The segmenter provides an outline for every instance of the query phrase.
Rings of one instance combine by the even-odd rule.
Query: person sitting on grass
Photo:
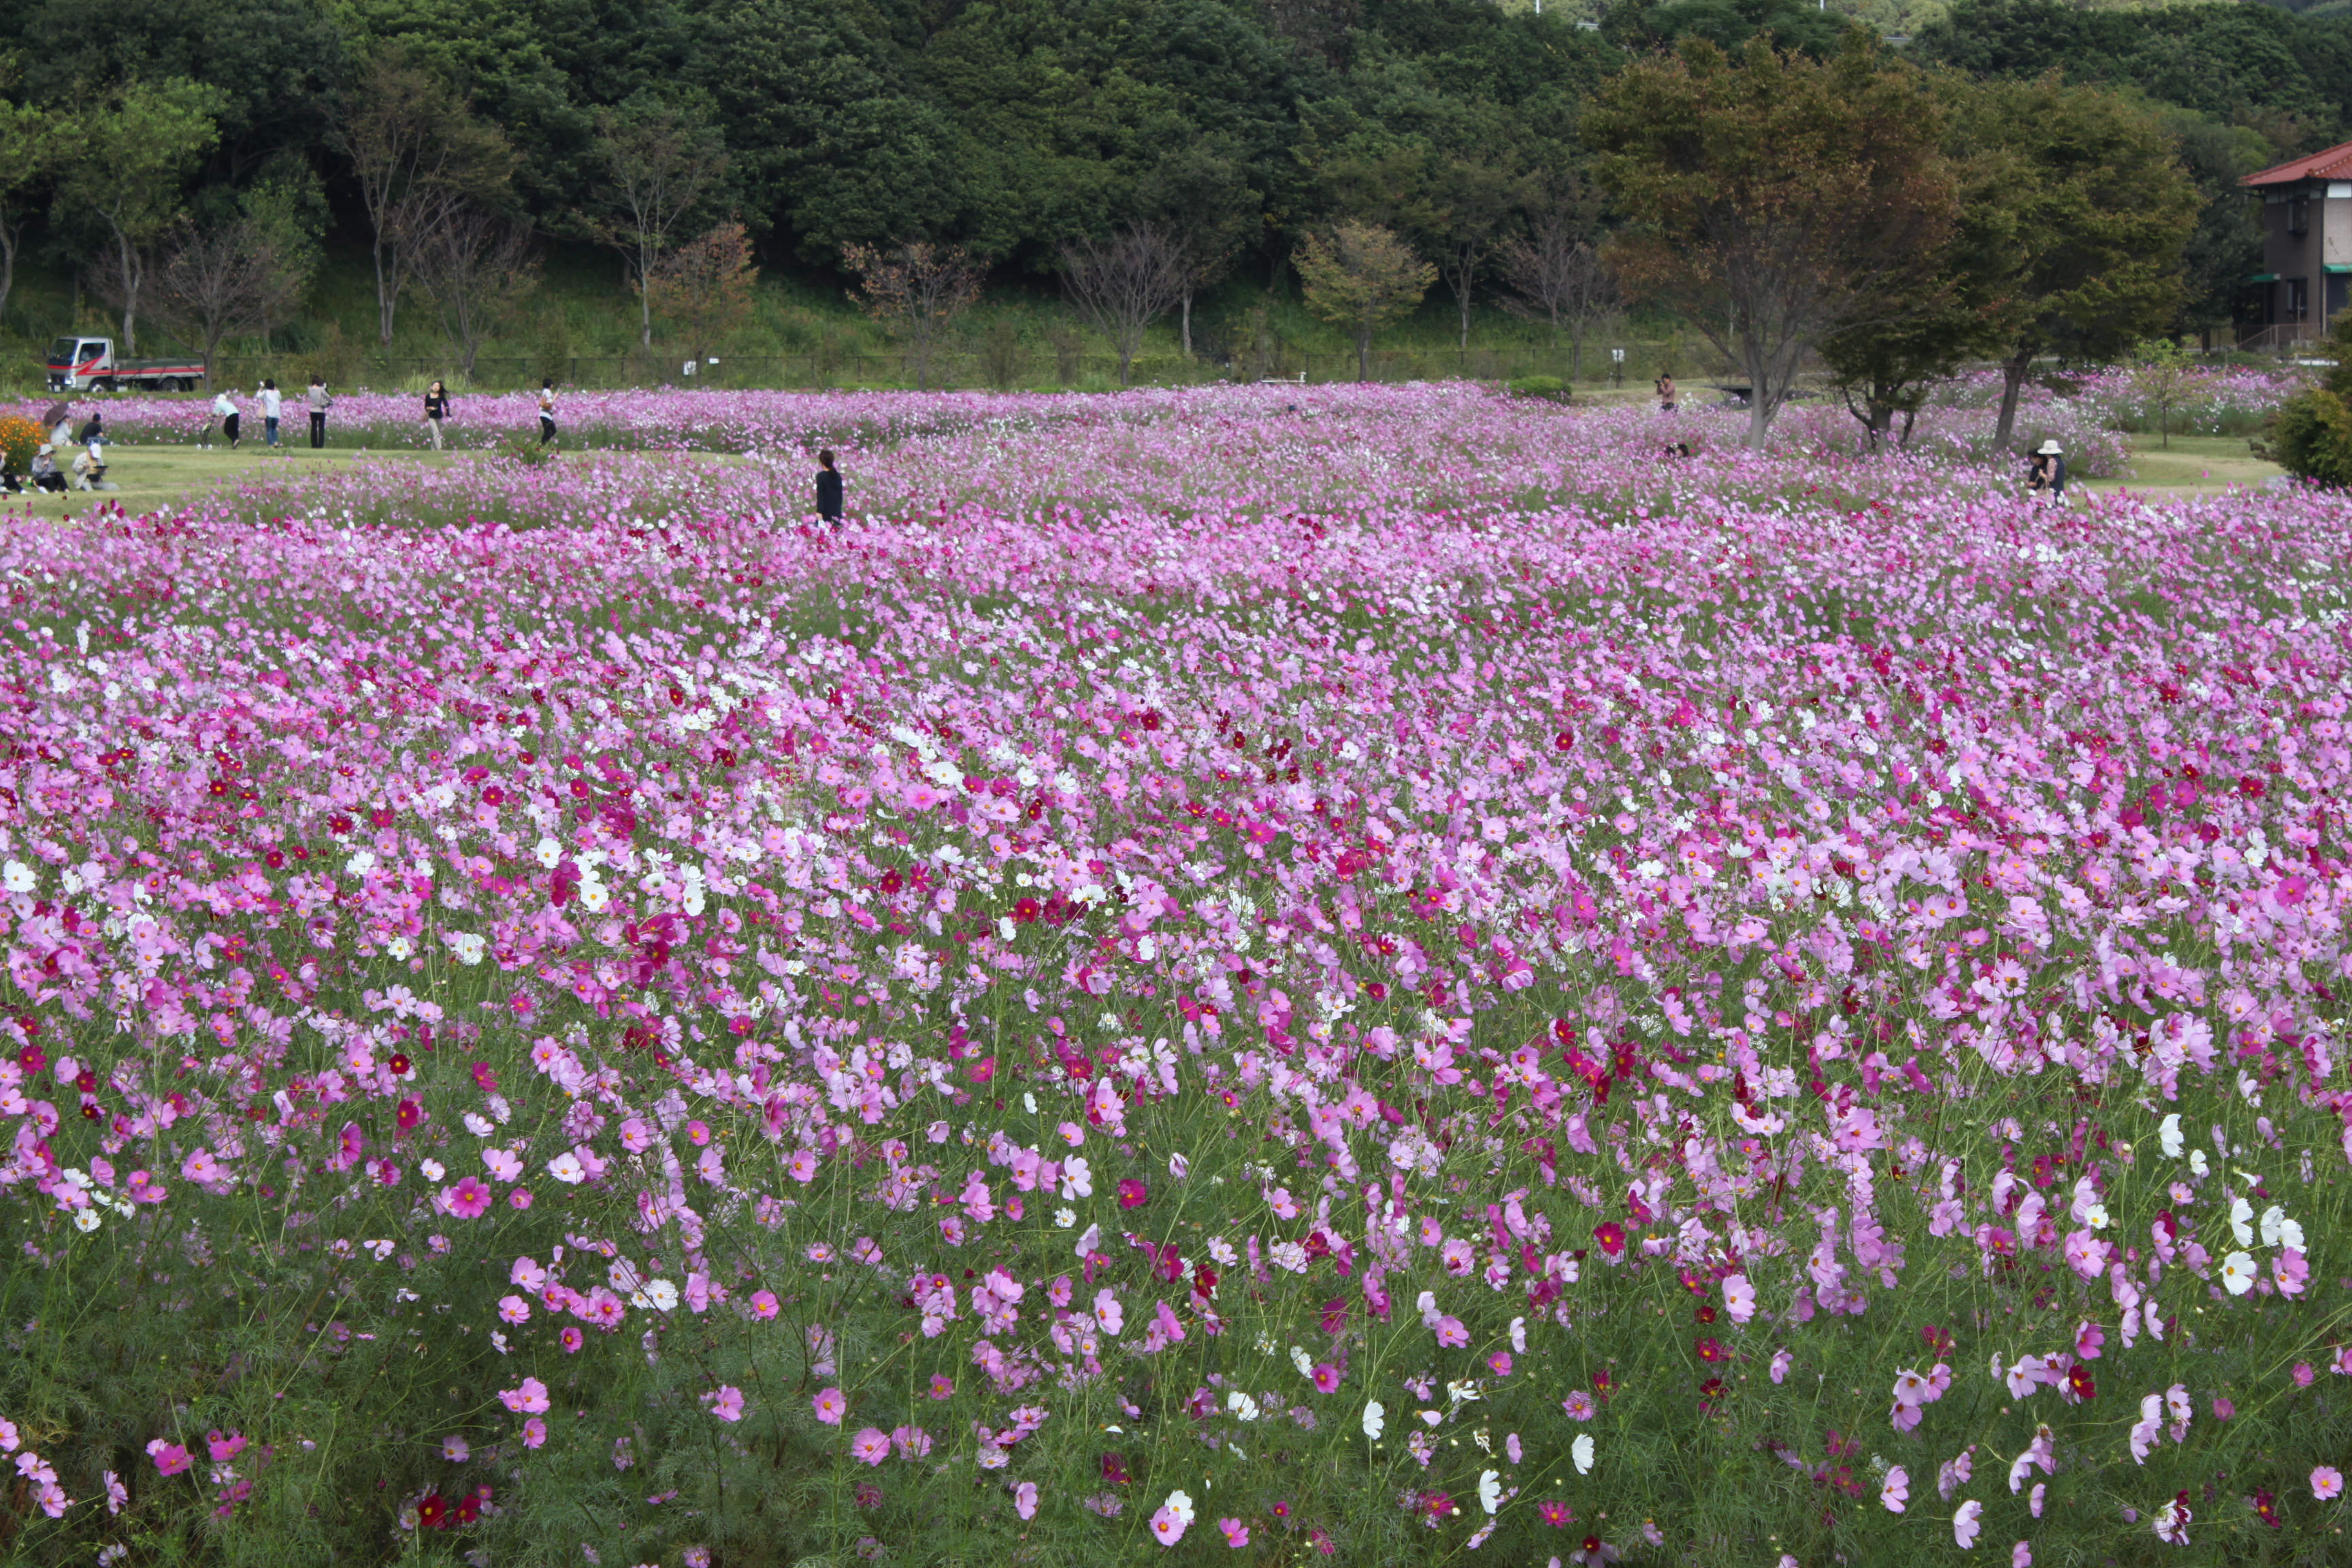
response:
[[[117,487],[106,481],[107,467],[103,444],[94,439],[75,458],[70,466],[74,489],[88,491],[110,490]]]
[[[38,489],[61,493],[67,489],[67,479],[55,462],[53,444],[44,442],[38,447],[33,459],[29,477],[32,483]]]

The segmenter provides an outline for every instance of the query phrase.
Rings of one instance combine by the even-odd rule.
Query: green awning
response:
[[[2275,273],[2263,273],[2250,277],[2245,281],[2252,284],[2268,283],[2279,280],[2279,275]]]
[[[2335,275],[2352,274],[2352,264],[2343,264],[2330,263],[2324,265],[2323,270],[2328,274]]]

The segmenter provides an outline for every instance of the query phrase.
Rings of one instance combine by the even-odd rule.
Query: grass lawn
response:
[[[2095,490],[2163,490],[2174,492],[2219,491],[2231,485],[2258,485],[2284,472],[2277,465],[2253,458],[2244,437],[2175,436],[2171,437],[2168,450],[2155,435],[2129,437],[2136,473],[2132,479],[2083,479],[2075,481],[2082,489]]]
[[[218,486],[286,471],[289,466],[343,465],[362,457],[403,461],[440,462],[437,454],[393,448],[330,447],[314,452],[306,446],[282,446],[275,451],[248,440],[236,450],[118,443],[109,446],[109,479],[121,487],[113,492],[0,495],[0,517],[55,520],[85,515],[98,505],[117,501],[132,515],[152,510]],[[79,448],[68,448],[59,454],[61,464],[68,464]]]

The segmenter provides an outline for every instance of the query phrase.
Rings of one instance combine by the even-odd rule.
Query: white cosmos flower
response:
[[[486,953],[486,940],[479,935],[472,933],[453,933],[444,932],[444,941],[460,963],[469,966],[478,964]]]
[[[1074,1226],[1076,1216],[1075,1211],[1067,1207],[1060,1207],[1054,1211],[1053,1219],[1057,1227],[1066,1229]]]
[[[556,1180],[568,1184],[577,1184],[585,1180],[586,1171],[584,1166],[573,1154],[567,1151],[550,1161],[547,1167],[549,1174]]]
[[[1384,1431],[1385,1407],[1378,1401],[1367,1402],[1361,1419],[1361,1428],[1368,1439],[1378,1440]]]
[[[2298,1223],[2286,1217],[2282,1206],[2273,1205],[2264,1212],[2260,1222],[2261,1234],[2265,1246],[2291,1247],[2298,1251],[2305,1251],[2304,1231]]]
[[[1491,1516],[1498,1510],[1502,1491],[1498,1472],[1490,1468],[1481,1471],[1477,1488],[1478,1499],[1485,1512]]]
[[[583,880],[577,895],[583,909],[593,913],[601,912],[609,905],[609,890],[600,882],[593,880]]]
[[[2094,1202],[2085,1206],[2083,1218],[2087,1226],[2095,1230],[2106,1228],[2111,1222],[2111,1216],[2103,1203]]]
[[[2200,1149],[2191,1149],[2189,1153],[2189,1163],[2193,1173],[2200,1179],[2210,1173],[2210,1165],[2204,1151]]]
[[[2250,1203],[2241,1197],[2232,1203],[2230,1214],[2230,1226],[2240,1247],[2249,1247],[2253,1243],[2254,1233],[2251,1222],[2253,1216],[2253,1211]]]
[[[2185,1144],[2179,1113],[2169,1113],[2163,1119],[2159,1131],[2160,1144],[2165,1156],[2177,1159],[2182,1155]]]
[[[446,1173],[446,1168],[440,1162],[431,1159],[426,1159],[419,1163],[419,1170],[427,1181],[440,1182]]]
[[[12,859],[5,863],[5,871],[0,871],[0,884],[10,893],[28,893],[34,890],[36,884],[35,872],[22,862]]]
[[[1189,1526],[1194,1521],[1194,1504],[1189,1494],[1180,1489],[1171,1491],[1164,1505],[1169,1512]]]
[[[1578,1474],[1586,1475],[1591,1471],[1595,1459],[1595,1443],[1590,1433],[1577,1436],[1571,1447],[1571,1459]]]
[[[1314,1362],[1308,1352],[1301,1347],[1294,1345],[1289,1350],[1290,1360],[1301,1375],[1312,1375]]]
[[[94,1207],[85,1207],[76,1211],[73,1223],[79,1230],[87,1233],[99,1228],[101,1223],[100,1217]]]
[[[2252,1287],[2257,1271],[2254,1259],[2244,1250],[2232,1252],[2224,1258],[2221,1267],[2221,1282],[2225,1289],[2233,1296],[2244,1295]]]
[[[542,867],[551,869],[556,867],[562,859],[562,849],[558,841],[551,837],[544,837],[534,847],[534,856]]]
[[[1526,1318],[1515,1317],[1510,1322],[1508,1333],[1513,1351],[1517,1353],[1524,1353],[1526,1350]]]
[[[677,1305],[679,1295],[677,1286],[666,1279],[656,1279],[646,1283],[642,1289],[633,1293],[630,1299],[632,1305],[641,1310],[651,1310],[665,1312],[672,1310]]]
[[[1251,1395],[1239,1390],[1231,1390],[1226,1396],[1226,1406],[1241,1421],[1245,1423],[1256,1420],[1261,1411],[1256,1402]]]

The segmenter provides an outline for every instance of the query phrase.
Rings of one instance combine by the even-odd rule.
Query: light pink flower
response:
[[[1982,1503],[1973,1499],[1963,1502],[1956,1513],[1953,1522],[1954,1538],[1958,1546],[1964,1550],[1972,1548],[1980,1531],[1980,1521],[1983,1510]]]
[[[863,1428],[852,1436],[850,1447],[852,1457],[871,1466],[878,1466],[888,1458],[890,1451],[890,1439],[887,1434],[877,1428]]]
[[[1014,1510],[1019,1518],[1025,1521],[1034,1517],[1038,1506],[1039,1489],[1034,1482],[1024,1480],[1014,1486],[1013,1491]]]
[[[1882,1505],[1890,1512],[1900,1513],[1905,1511],[1909,1495],[1907,1469],[1898,1465],[1890,1468],[1884,1479],[1881,1493]]]
[[[733,1423],[740,1420],[744,1410],[744,1397],[740,1390],[731,1385],[723,1385],[702,1395],[702,1400],[716,1417],[723,1422]]]
[[[841,1389],[829,1387],[814,1395],[813,1405],[815,1416],[820,1422],[831,1426],[839,1426],[845,1415],[846,1402]]]

